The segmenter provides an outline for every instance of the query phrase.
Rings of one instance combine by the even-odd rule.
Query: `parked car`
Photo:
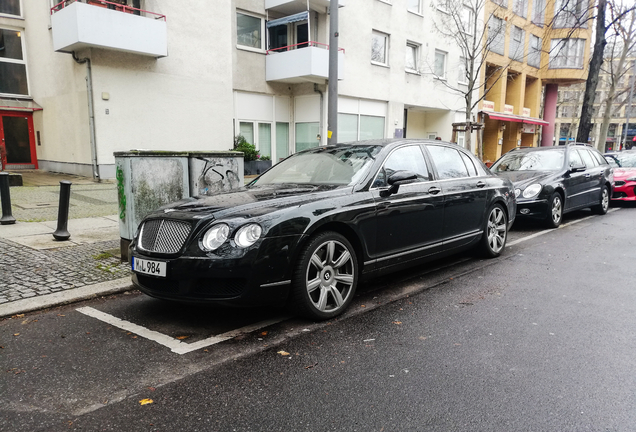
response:
[[[549,228],[555,228],[561,225],[563,214],[582,208],[591,207],[598,215],[607,213],[613,186],[612,169],[601,153],[589,145],[574,143],[565,146],[516,148],[505,154],[491,166],[491,172],[513,181],[517,198],[517,216],[543,220]]]
[[[268,305],[288,303],[297,314],[313,319],[329,319],[342,313],[352,300],[360,279],[419,264],[476,246],[488,257],[497,257],[505,247],[508,230],[515,217],[516,203],[511,182],[491,174],[479,160],[459,146],[438,141],[379,140],[315,148],[297,153],[282,161],[241,189],[212,196],[190,198],[161,208],[142,221],[130,247],[134,285],[150,296],[176,301],[209,302],[224,305]]]
[[[636,201],[636,150],[627,150],[621,152],[605,154],[605,159],[609,161],[611,160],[610,164],[615,164],[614,170],[614,190],[611,199],[614,201]]]

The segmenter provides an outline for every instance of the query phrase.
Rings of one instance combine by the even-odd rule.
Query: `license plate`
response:
[[[166,262],[148,260],[139,258],[133,257],[132,264],[132,270],[136,272],[141,273],[162,277],[166,277],[166,272],[167,266]]]

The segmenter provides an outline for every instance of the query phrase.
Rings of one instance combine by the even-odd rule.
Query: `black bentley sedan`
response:
[[[556,228],[561,224],[564,213],[584,208],[590,207],[597,213],[602,215],[607,213],[613,189],[613,176],[611,167],[600,152],[586,144],[573,143],[565,146],[516,148],[505,154],[491,166],[491,171],[496,174],[513,182],[517,199],[517,216],[542,220],[550,228]]]
[[[512,183],[492,174],[473,155],[454,144],[417,140],[377,140],[315,148],[295,154],[282,161],[241,189],[212,196],[189,198],[161,208],[142,221],[130,247],[134,285],[150,296],[176,301],[211,302],[223,305],[261,305],[288,304],[295,313],[313,319],[329,319],[343,312],[351,301],[361,278],[416,265],[476,246],[488,257],[497,257],[505,246],[508,230],[515,217],[516,205]]]

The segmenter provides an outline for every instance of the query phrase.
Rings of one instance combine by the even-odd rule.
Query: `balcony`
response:
[[[86,48],[101,48],[155,57],[167,57],[167,28],[165,16],[107,1],[97,0],[88,0],[87,3],[66,0],[54,6],[51,10],[52,15],[51,19],[54,50],[58,52],[70,52]]]
[[[324,13],[330,4],[330,0],[265,0],[265,9],[272,11],[279,12],[282,14],[292,14],[307,10],[309,9]],[[339,0],[339,7],[345,7],[345,0]]]
[[[327,81],[329,74],[329,54],[328,45],[315,42],[308,42],[297,45],[268,50],[266,58],[266,81],[272,81],[288,83],[299,83],[310,82],[319,84],[323,84]],[[344,49],[340,48],[338,54],[338,80],[344,79]]]

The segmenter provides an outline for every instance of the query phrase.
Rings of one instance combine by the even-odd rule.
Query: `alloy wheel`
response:
[[[495,206],[492,210],[489,216],[488,223],[488,244],[493,253],[499,254],[505,245],[507,234],[507,223],[504,211],[499,206]]]
[[[562,204],[560,196],[559,197],[558,195],[554,197],[552,204],[551,214],[552,220],[554,225],[557,226],[559,225],[562,217]]]
[[[315,249],[308,263],[306,273],[306,288],[311,302],[316,309],[321,312],[334,312],[342,308],[351,294],[355,278],[355,267],[354,260],[350,251],[343,243],[333,240],[328,240]]]

